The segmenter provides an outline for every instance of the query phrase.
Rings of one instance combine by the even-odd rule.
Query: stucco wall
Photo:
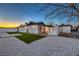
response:
[[[38,26],[36,25],[32,25],[28,26],[28,33],[38,34]]]
[[[71,31],[70,26],[64,26],[63,28],[63,32],[66,33],[70,33]]]
[[[48,32],[48,35],[59,35],[59,28],[60,27],[56,26],[52,28],[54,29],[50,32]]]
[[[59,32],[63,32],[63,27],[59,27]]]
[[[25,32],[23,33],[27,32],[27,27],[23,27],[25,28],[19,28],[19,32]]]
[[[59,32],[67,33],[71,33],[71,27],[69,26],[61,26],[63,27],[59,27]]]

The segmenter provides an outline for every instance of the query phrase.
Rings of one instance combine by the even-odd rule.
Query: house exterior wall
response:
[[[59,28],[59,32],[67,33],[71,33],[71,27],[69,26],[63,26]]]
[[[63,28],[63,32],[66,33],[70,33],[71,31],[71,30],[70,26],[64,26]]]
[[[38,26],[38,33],[40,34],[45,33],[45,27],[43,26]]]
[[[51,31],[48,32],[48,35],[59,35],[59,28],[60,27],[56,26],[52,28]]]
[[[25,32],[29,33],[38,34],[42,34],[55,35],[59,35],[61,32],[66,33],[71,33],[71,26],[63,26],[59,27],[59,26],[50,27],[46,26],[34,25],[30,25],[28,26],[24,26],[26,27],[19,28],[19,32],[24,32],[25,34]]]
[[[45,27],[45,33],[47,33],[47,35],[50,31],[50,27]]]
[[[63,27],[59,27],[59,31],[60,33],[63,32]]]
[[[19,28],[19,32],[25,32],[23,33],[27,32],[28,27],[27,29],[27,27],[22,27],[24,28]]]
[[[28,33],[38,34],[38,26],[36,25],[32,25],[28,26]]]
[[[39,30],[39,26],[37,25],[31,25],[29,26],[28,27],[28,32],[31,33],[36,34],[43,33],[42,31],[41,33],[42,30],[46,32],[45,33],[47,33],[49,35],[59,35],[59,27],[58,26],[52,27],[44,27],[46,28],[40,27],[43,29]]]

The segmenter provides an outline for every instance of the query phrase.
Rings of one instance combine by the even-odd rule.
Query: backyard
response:
[[[33,34],[24,33],[18,32],[7,32],[10,34],[23,34],[19,36],[14,36],[17,38],[27,43],[31,43],[32,42],[40,39],[45,37],[45,36]]]

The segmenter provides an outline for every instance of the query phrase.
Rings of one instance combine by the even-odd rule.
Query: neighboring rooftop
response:
[[[37,22],[39,23],[35,22],[31,22],[27,25],[46,25],[42,22]]]
[[[64,26],[72,26],[69,24],[63,24],[59,25],[59,27]]]
[[[53,25],[49,25],[45,24],[42,22],[32,22],[32,21],[28,23],[25,23],[25,25],[22,24],[18,27],[23,27],[31,25],[37,25],[42,26],[53,27]]]

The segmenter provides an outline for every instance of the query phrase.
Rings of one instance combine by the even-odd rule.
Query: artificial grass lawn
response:
[[[7,32],[10,34],[23,34],[19,36],[14,36],[17,38],[27,43],[31,43],[32,42],[40,39],[44,37],[45,37],[45,36],[33,34],[24,33],[18,32]]]

